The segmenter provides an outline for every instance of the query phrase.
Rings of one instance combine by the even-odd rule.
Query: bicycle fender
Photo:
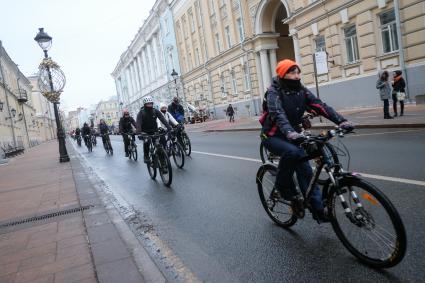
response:
[[[261,178],[259,178],[261,174],[263,174],[264,171],[268,169],[272,170],[276,170],[277,173],[278,167],[276,165],[270,164],[264,164],[260,166],[257,172],[256,177],[256,183],[258,184],[260,179]]]

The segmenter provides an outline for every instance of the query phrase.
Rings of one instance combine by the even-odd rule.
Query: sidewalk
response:
[[[351,109],[337,111],[341,114],[348,120],[353,122],[357,128],[425,128],[425,105],[405,105],[405,115],[401,117],[396,117],[393,119],[383,119],[383,112],[381,107]],[[192,124],[188,124],[185,129],[189,132],[215,132],[238,131],[259,131],[261,127],[259,121],[258,123],[259,116],[251,117],[235,118],[235,123],[230,123],[227,119],[223,119],[208,121],[204,123]],[[332,128],[335,124],[323,118],[321,123],[319,118],[314,118],[312,121],[313,128],[320,129]]]
[[[0,282],[147,282],[142,275],[132,255],[132,251],[123,239],[123,234],[116,226],[117,220],[111,220],[109,210],[99,198],[78,160],[74,156],[69,163],[59,163],[57,141],[51,141],[30,149],[25,154],[9,160],[9,164],[0,166]],[[68,143],[68,152],[73,151]]]

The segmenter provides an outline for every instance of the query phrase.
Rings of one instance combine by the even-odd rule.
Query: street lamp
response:
[[[177,83],[177,79],[179,74],[174,70],[176,69],[173,69],[171,75],[174,80],[176,90],[176,94],[177,98],[179,98],[178,93]]]
[[[59,117],[58,106],[60,94],[65,86],[65,76],[57,64],[48,57],[48,50],[50,49],[52,42],[52,38],[45,32],[43,28],[39,28],[39,32],[34,39],[40,46],[44,53],[44,58],[39,67],[38,87],[42,93],[54,106],[54,111],[57,128],[57,135],[59,144],[60,162],[70,162],[65,143],[65,136]]]

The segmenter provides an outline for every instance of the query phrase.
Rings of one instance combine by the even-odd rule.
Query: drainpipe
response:
[[[1,40],[0,43],[0,68],[1,76],[3,80],[3,84],[4,92],[6,99],[6,103],[10,120],[12,132],[14,148],[15,147],[17,146],[16,141],[15,133],[14,128],[14,122],[12,116],[11,118],[10,106],[8,96],[6,89],[5,82],[5,78],[1,62],[2,52],[3,54],[3,48]]]
[[[394,0],[394,6],[396,21],[396,26],[399,27],[399,32],[397,32],[397,38],[399,49],[399,57],[400,67],[404,75],[404,76],[406,83],[405,91],[407,99],[411,101],[408,90],[408,82],[407,73],[405,65],[404,50],[402,38],[402,28],[400,18],[400,11],[399,2],[398,0]]]

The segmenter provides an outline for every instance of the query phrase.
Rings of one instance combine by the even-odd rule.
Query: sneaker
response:
[[[304,204],[304,200],[300,195],[296,196],[292,199],[291,204],[292,209],[295,216],[300,219],[304,218],[305,214]]]

